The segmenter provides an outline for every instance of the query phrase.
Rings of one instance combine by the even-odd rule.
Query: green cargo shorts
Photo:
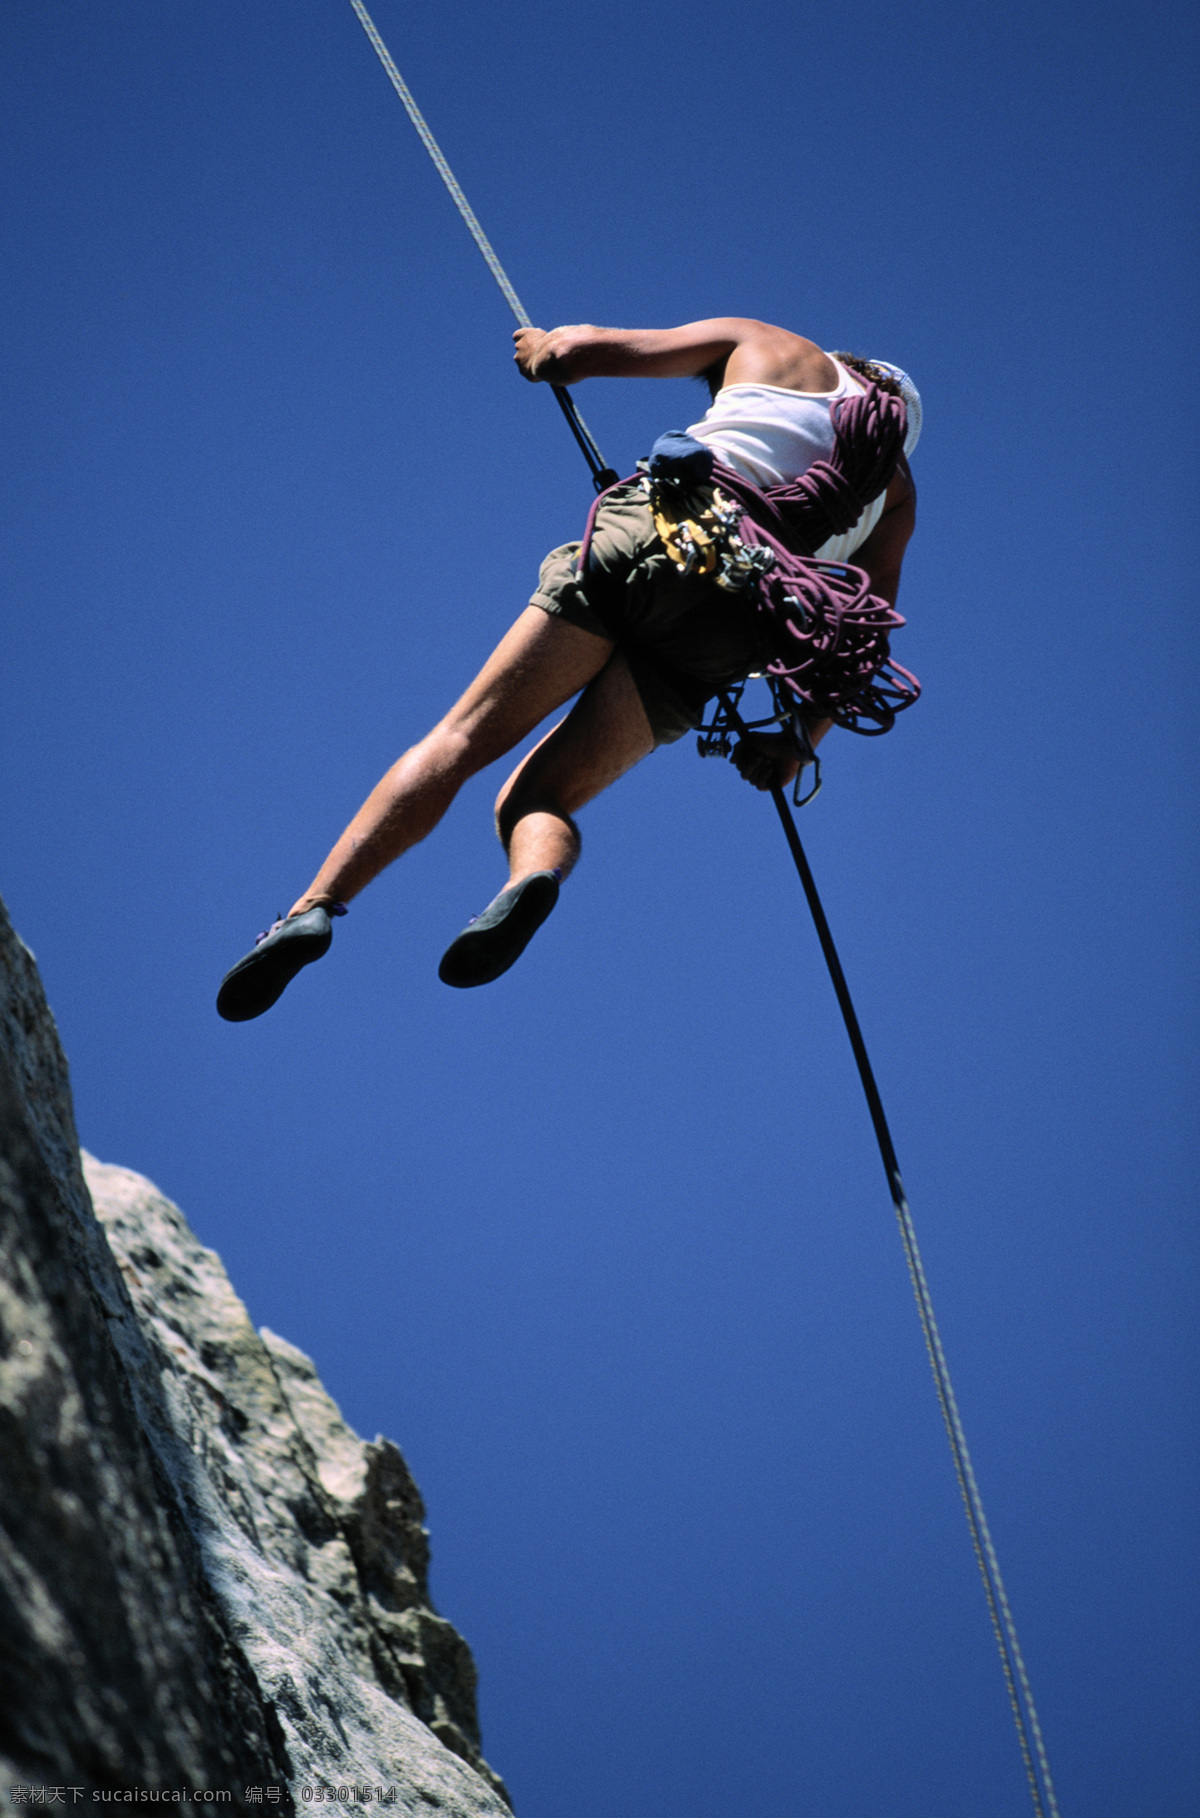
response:
[[[718,690],[741,680],[768,660],[756,614],[748,600],[703,580],[683,577],[675,567],[656,533],[646,497],[634,483],[614,490],[599,507],[585,575],[578,575],[579,541],[562,545],[545,557],[531,604],[585,630],[616,641],[627,658],[657,744],[673,742],[701,724],[705,704]]]

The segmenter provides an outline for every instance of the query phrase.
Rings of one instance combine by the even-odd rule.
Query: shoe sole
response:
[[[226,1021],[240,1022],[254,1019],[273,1006],[287,986],[303,967],[323,957],[332,942],[332,927],[322,911],[323,922],[310,927],[302,927],[316,911],[310,911],[288,923],[240,960],[223,979],[216,1000],[217,1013]]]
[[[465,928],[446,951],[437,970],[441,981],[456,988],[469,988],[495,981],[515,963],[536,931],[548,917],[558,900],[559,882],[551,872],[537,872],[501,893],[476,921]]]

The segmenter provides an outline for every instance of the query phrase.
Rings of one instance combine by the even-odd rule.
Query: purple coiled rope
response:
[[[872,385],[864,394],[840,402],[830,411],[836,439],[831,459],[817,462],[795,481],[760,489],[720,462],[714,466],[714,480],[744,508],[739,530],[744,542],[766,545],[776,555],[773,569],[758,582],[756,606],[765,619],[771,656],[766,670],[814,715],[865,736],[890,731],[897,713],[912,705],[921,694],[918,679],[890,659],[890,632],[906,622],[896,609],[871,592],[868,573],[855,565],[819,561],[812,551],[856,524],[869,503],[887,489],[903,452],[908,416],[903,400]]]
[[[798,480],[762,489],[719,461],[714,463],[712,480],[743,508],[738,530],[743,542],[768,547],[776,557],[772,569],[747,590],[763,623],[771,656],[765,672],[788,689],[811,715],[867,736],[889,731],[897,715],[921,695],[917,678],[890,659],[889,633],[906,622],[896,609],[870,591],[870,578],[861,567],[818,560],[811,553],[831,537],[848,531],[893,478],[904,446],[908,415],[903,400],[872,385],[864,394],[840,401],[831,411],[836,443],[830,460],[816,462]],[[579,560],[579,573],[584,571],[602,493],[589,514]]]
[[[765,495],[776,505],[792,546],[810,555],[826,541],[851,529],[870,502],[887,489],[903,452],[907,428],[907,409],[902,399],[871,384],[863,394],[839,401],[830,411],[836,442],[830,461],[818,461],[794,481],[766,490]]]

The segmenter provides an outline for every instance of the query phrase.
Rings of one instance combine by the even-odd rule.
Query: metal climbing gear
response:
[[[764,545],[747,545],[737,532],[743,518],[743,509],[714,485],[695,486],[649,470],[642,474],[640,485],[647,496],[655,528],[674,566],[683,576],[712,577],[715,585],[730,591],[743,592],[776,567],[776,554]],[[639,461],[639,470],[648,465]]]
[[[735,740],[776,726],[789,738],[798,766],[792,796],[792,807],[804,807],[816,798],[822,787],[821,760],[812,742],[809,727],[798,702],[775,677],[752,676],[747,680],[764,680],[770,688],[774,712],[760,719],[745,721],[738,710],[747,683],[739,683],[718,695],[711,710],[712,717],[698,729],[697,750],[701,757],[732,758]],[[805,789],[805,772],[812,768],[812,782]]]

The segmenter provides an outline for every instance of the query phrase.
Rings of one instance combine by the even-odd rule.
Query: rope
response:
[[[381,37],[362,0],[351,0],[351,4],[409,117],[519,325],[525,329],[534,326],[511,282]],[[607,466],[570,393],[565,387],[554,385],[552,389],[573,434],[588,463],[597,492],[615,483],[619,476]]]
[[[848,986],[807,858],[781,786],[775,783],[770,791],[802,884],[852,1048],[885,1169],[939,1401],[1002,1669],[1036,1818],[1060,1818],[1041,1727],[1015,1625],[970,1456],[890,1130]],[[729,723],[745,731],[735,706],[723,695],[719,697]]]
[[[963,1502],[1037,1818],[1060,1818],[1043,1737],[1015,1626],[970,1457],[890,1131],[850,993],[799,834],[780,785],[770,790],[802,883],[852,1047],[886,1173]],[[520,326],[534,326],[361,0],[350,1],[392,84]],[[554,386],[554,393],[590,468],[598,493],[620,477],[609,468],[565,387]],[[747,729],[727,695],[719,696],[727,722],[744,734]]]

